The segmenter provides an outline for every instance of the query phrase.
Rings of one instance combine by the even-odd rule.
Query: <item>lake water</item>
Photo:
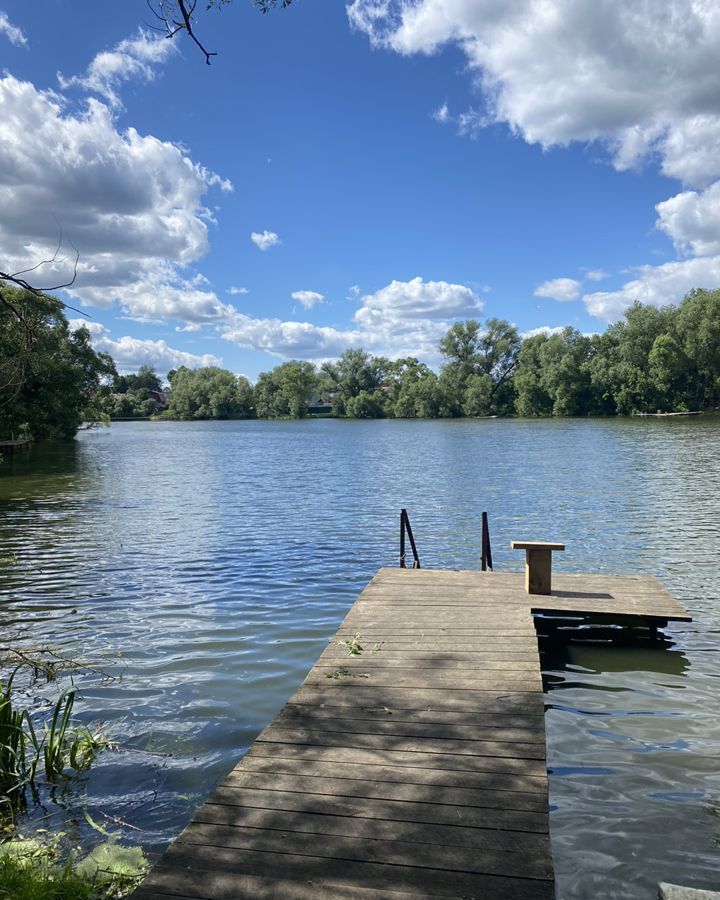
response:
[[[573,644],[544,655],[552,813],[551,826],[559,898],[653,898],[658,879],[717,888],[720,851],[720,418],[691,419],[573,420],[215,422],[211,423],[116,423],[109,429],[84,432],[70,446],[41,447],[0,467],[0,630],[37,643],[47,640],[62,651],[123,677],[111,683],[81,676],[79,714],[86,722],[102,721],[121,749],[103,755],[82,786],[62,793],[32,812],[33,822],[49,828],[70,816],[82,840],[93,834],[83,817],[86,807],[96,822],[155,853],[168,843],[298,685],[362,587],[381,565],[397,565],[399,509],[408,507],[423,567],[479,568],[479,515],[489,512],[495,569],[522,571],[523,557],[509,549],[511,539],[554,539],[568,544],[555,563],[557,571],[654,574],[694,616],[694,623],[668,628],[666,640],[651,648]]]

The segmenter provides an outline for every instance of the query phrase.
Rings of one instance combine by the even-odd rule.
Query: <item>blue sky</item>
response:
[[[351,345],[392,356],[413,354],[436,366],[438,339],[457,318],[506,317],[523,332],[571,325],[585,332],[601,331],[635,299],[659,305],[679,301],[692,287],[720,287],[720,12],[700,2],[615,0],[353,0],[295,0],[292,7],[261,16],[248,0],[197,15],[197,32],[215,56],[210,67],[183,34],[170,41],[142,28],[153,21],[143,0],[104,5],[84,0],[0,0],[0,271],[15,271],[52,256],[62,227],[64,250],[35,277],[43,286],[62,282],[76,246],[80,254],[78,277],[64,299],[88,314],[93,340],[127,372],[148,361],[162,372],[178,365],[220,364],[252,378],[287,358],[327,360]]]

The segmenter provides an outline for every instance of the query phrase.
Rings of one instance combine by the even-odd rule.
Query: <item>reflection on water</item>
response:
[[[155,851],[171,839],[301,680],[359,591],[380,565],[396,565],[398,509],[408,507],[424,566],[478,568],[480,512],[489,511],[496,569],[521,571],[522,556],[508,549],[511,539],[564,540],[568,549],[556,563],[558,570],[656,574],[694,616],[693,625],[671,625],[657,644],[589,643],[584,635],[543,642],[554,851],[560,898],[652,897],[658,879],[715,887],[720,823],[720,710],[717,703],[720,559],[720,421],[703,419],[590,421],[125,423],[82,435],[68,447],[38,448],[0,468],[0,628],[21,630],[29,640],[50,639],[63,650],[123,675],[118,683],[86,682],[81,710],[87,721],[103,720],[126,750],[105,755],[87,780],[86,793],[95,818]],[[82,798],[72,793],[59,798],[82,823]]]

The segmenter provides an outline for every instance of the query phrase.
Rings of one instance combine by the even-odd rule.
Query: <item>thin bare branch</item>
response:
[[[59,245],[52,259],[43,261],[28,269],[13,273],[0,272],[0,281],[5,281],[31,293],[35,296],[41,298],[52,292],[72,286],[76,282],[79,260],[79,251],[72,242],[68,242],[75,252],[72,278],[68,281],[60,284],[44,287],[36,287],[20,276],[36,270],[42,265],[56,261],[60,246]],[[0,302],[14,314],[23,324],[27,324],[24,315],[5,297],[0,294]],[[87,313],[55,298],[61,307],[89,319],[90,317]]]
[[[162,23],[162,29],[155,27],[154,30],[163,31],[167,38],[173,38],[179,31],[185,31],[203,54],[207,65],[211,64],[211,58],[218,54],[207,50],[195,34],[192,18],[198,1],[194,0],[190,3],[185,0],[157,0],[156,5],[150,0],[145,1],[157,20]],[[168,10],[170,6],[177,9],[180,14],[180,20],[173,17]]]
[[[162,27],[155,25],[147,25],[153,30],[162,33],[168,38],[172,38],[181,31],[185,31],[203,54],[207,65],[211,65],[211,58],[218,54],[207,50],[195,33],[193,18],[197,4],[197,0],[146,0],[146,4],[156,19],[160,22]],[[290,6],[293,0],[252,0],[253,4],[263,13],[267,13],[271,9],[279,6],[284,9]],[[233,0],[207,0],[207,9],[215,8],[219,9]],[[174,9],[180,13],[180,19],[176,18],[173,13]]]
[[[34,271],[44,265],[53,263],[57,261],[58,255],[62,246],[63,236],[63,231],[62,227],[58,222],[60,232],[57,246],[54,254],[52,258],[48,260],[44,260],[27,269],[18,271],[12,274],[14,278],[24,274]],[[73,247],[77,251],[77,248]]]

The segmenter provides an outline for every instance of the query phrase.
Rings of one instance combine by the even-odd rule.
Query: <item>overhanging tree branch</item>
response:
[[[198,0],[146,0],[147,5],[155,18],[161,23],[160,27],[156,26],[148,26],[160,32],[168,38],[172,38],[183,30],[200,50],[205,57],[206,64],[210,66],[212,57],[217,56],[217,52],[207,50],[195,33],[194,24],[194,16]],[[294,0],[250,0],[264,14],[279,4],[281,8],[287,8]],[[231,0],[207,0],[206,9],[219,8],[233,1]]]
[[[184,0],[159,0],[155,6],[150,0],[146,0],[148,7],[156,18],[162,23],[162,28],[167,38],[172,38],[183,29],[204,55],[206,64],[210,65],[211,57],[216,56],[216,52],[208,51],[195,34],[192,19],[197,4],[195,0],[189,3]],[[176,18],[179,13],[180,19]]]
[[[6,282],[27,291],[40,298],[52,292],[72,286],[76,280],[77,276],[79,260],[79,251],[72,242],[68,241],[75,254],[71,279],[63,283],[44,287],[35,286],[20,276],[39,270],[41,266],[51,264],[57,261],[63,241],[63,232],[61,228],[57,247],[53,256],[49,259],[41,261],[31,267],[11,273],[0,271],[0,282]],[[0,293],[0,302],[16,316],[23,324],[27,325],[24,315],[4,294]],[[62,301],[57,300],[62,307],[85,317],[89,318],[88,314]]]

